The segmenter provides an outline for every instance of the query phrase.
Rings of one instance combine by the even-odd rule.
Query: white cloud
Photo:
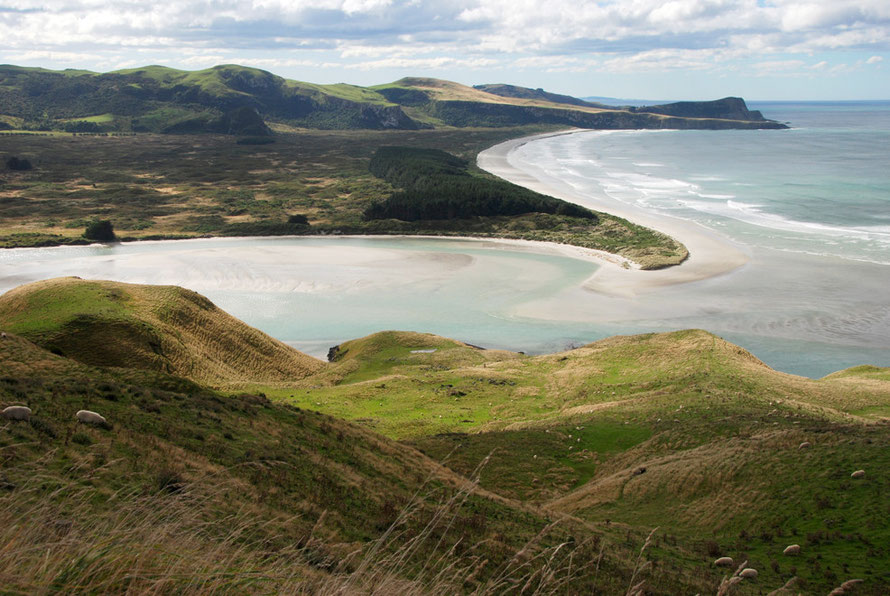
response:
[[[44,61],[63,65],[109,64],[161,57],[186,67],[204,67],[217,61],[238,62],[268,68],[350,68],[363,70],[512,68],[545,72],[589,72],[622,73],[673,71],[714,72],[801,73],[809,76],[836,71],[829,64],[878,64],[890,47],[890,2],[884,0],[546,0],[371,0],[180,0],[170,3],[135,0],[7,0],[0,15],[0,62]],[[311,52],[320,48],[331,50],[325,58]]]

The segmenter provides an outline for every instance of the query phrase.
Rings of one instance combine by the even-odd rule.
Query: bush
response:
[[[96,220],[88,224],[83,235],[86,239],[102,242],[110,242],[116,239],[112,224],[109,220]]]
[[[294,214],[289,216],[287,223],[289,224],[293,224],[308,225],[309,223],[308,219],[305,215],[301,214]]]
[[[77,133],[97,133],[102,131],[97,123],[91,121],[79,120],[79,121],[66,122],[63,128],[66,132]]]
[[[253,136],[251,137],[247,137],[241,138],[236,141],[236,144],[241,145],[263,145],[275,143],[275,139],[271,137],[267,136]]]
[[[29,160],[25,159],[21,159],[15,156],[9,157],[6,162],[6,165],[9,170],[18,171],[26,171],[32,169],[32,165]]]

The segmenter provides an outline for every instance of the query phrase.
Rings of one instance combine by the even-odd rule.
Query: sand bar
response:
[[[542,170],[534,170],[523,165],[522,169],[512,163],[510,154],[524,144],[549,137],[571,134],[590,134],[590,131],[574,130],[569,132],[548,133],[511,140],[494,146],[479,153],[477,161],[479,167],[506,180],[538,192],[576,203],[595,210],[615,215],[666,234],[683,243],[689,251],[690,257],[680,265],[656,271],[647,271],[634,267],[628,268],[623,265],[621,258],[606,258],[601,260],[602,265],[584,286],[589,289],[606,294],[631,296],[641,292],[664,286],[692,282],[726,274],[746,264],[749,258],[741,248],[707,228],[695,222],[649,212],[628,205],[580,192]]]

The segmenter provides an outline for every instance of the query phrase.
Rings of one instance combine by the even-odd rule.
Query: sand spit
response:
[[[580,192],[541,170],[521,169],[511,161],[509,154],[526,143],[549,137],[570,134],[583,134],[590,131],[575,130],[566,132],[541,134],[508,141],[487,149],[479,154],[477,161],[480,168],[511,182],[539,192],[621,217],[671,236],[685,245],[691,256],[680,265],[658,271],[645,271],[633,266],[628,267],[625,259],[597,251],[589,251],[588,257],[598,257],[601,266],[585,285],[588,289],[605,294],[631,296],[641,292],[664,286],[699,281],[731,272],[748,262],[748,256],[727,239],[694,222],[667,216],[653,214],[629,205],[623,205]]]

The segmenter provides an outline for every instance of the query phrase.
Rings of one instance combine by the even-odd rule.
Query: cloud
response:
[[[505,0],[180,0],[170,3],[135,0],[1,0],[7,5],[0,9],[0,61],[46,60],[52,63],[75,64],[79,57],[91,64],[117,63],[155,57],[186,67],[209,66],[214,60],[243,62],[266,67],[333,67],[365,70],[514,68],[550,72],[589,72],[620,73],[686,70],[700,72],[751,68],[760,74],[781,67],[781,72],[829,72],[828,66],[813,69],[807,65],[815,59],[851,54],[850,64],[872,54],[865,64],[877,64],[890,48],[890,2],[883,0],[608,0]],[[820,56],[803,61],[800,55]]]

